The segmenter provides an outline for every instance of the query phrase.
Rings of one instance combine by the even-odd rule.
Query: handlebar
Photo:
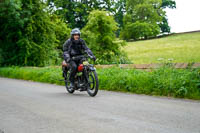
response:
[[[80,60],[85,61],[89,58],[93,59],[93,56],[89,55],[77,55],[79,56],[75,56],[70,59],[75,60]]]
[[[87,55],[89,56],[83,55],[77,55],[79,56],[75,56],[70,59],[75,60],[77,60],[87,58],[85,59],[89,58],[92,58],[92,56]]]

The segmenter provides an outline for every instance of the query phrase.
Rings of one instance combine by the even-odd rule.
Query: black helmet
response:
[[[80,37],[81,33],[79,29],[77,28],[73,29],[71,32],[71,36],[73,36],[75,34],[79,34]]]

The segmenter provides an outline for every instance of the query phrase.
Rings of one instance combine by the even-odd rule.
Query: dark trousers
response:
[[[77,61],[70,61],[70,77],[69,78],[70,82],[73,82],[74,84],[74,79],[77,72],[77,69],[80,62],[80,60],[75,60]]]

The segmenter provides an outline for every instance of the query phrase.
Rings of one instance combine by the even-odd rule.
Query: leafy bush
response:
[[[153,37],[159,34],[160,32],[160,27],[156,24],[150,24],[145,22],[141,22],[137,21],[137,22],[125,25],[124,28],[124,29],[121,33],[120,37],[126,40],[129,40],[131,38],[135,40],[142,39],[147,39],[151,37]]]
[[[47,6],[45,5],[44,1],[38,0],[31,1],[23,0],[4,0],[0,2],[0,30],[1,28],[0,37],[0,48],[2,52],[0,55],[0,65],[9,65],[32,66],[42,66],[52,64],[56,64],[59,57],[59,53],[58,48],[61,43],[63,44],[63,40],[66,35],[68,31],[67,25],[58,18],[52,17],[48,10]]]
[[[200,69],[174,69],[167,66],[162,68],[153,70],[149,72],[141,70],[129,69],[123,69],[115,67],[111,68],[103,69],[97,69],[97,71],[100,83],[100,89],[115,91],[130,92],[140,94],[157,95],[174,97],[185,98],[196,99],[200,99]],[[22,79],[43,82],[52,83],[62,85],[64,85],[63,81],[61,82],[58,80],[62,79],[62,73],[61,68],[53,67],[46,67],[42,68],[32,67],[6,67],[4,68],[0,68],[0,76],[12,78]]]
[[[115,33],[117,29],[117,24],[114,19],[113,16],[109,15],[109,12],[95,10],[91,12],[88,19],[88,22],[82,31],[83,35],[82,36],[86,41],[88,45],[91,49],[97,58],[97,63],[101,64],[116,63],[121,63],[126,62],[127,58],[127,56],[120,50],[120,46],[125,44],[125,42],[114,42],[115,40]]]

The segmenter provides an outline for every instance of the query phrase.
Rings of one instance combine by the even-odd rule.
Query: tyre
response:
[[[72,93],[70,94],[74,93],[75,90],[71,88],[70,87],[69,74],[71,72],[68,71],[64,73],[65,81],[66,91],[67,89],[68,93]]]
[[[92,97],[96,96],[97,92],[98,92],[99,84],[99,83],[96,71],[93,71],[89,72],[89,81],[87,91],[88,94]]]

